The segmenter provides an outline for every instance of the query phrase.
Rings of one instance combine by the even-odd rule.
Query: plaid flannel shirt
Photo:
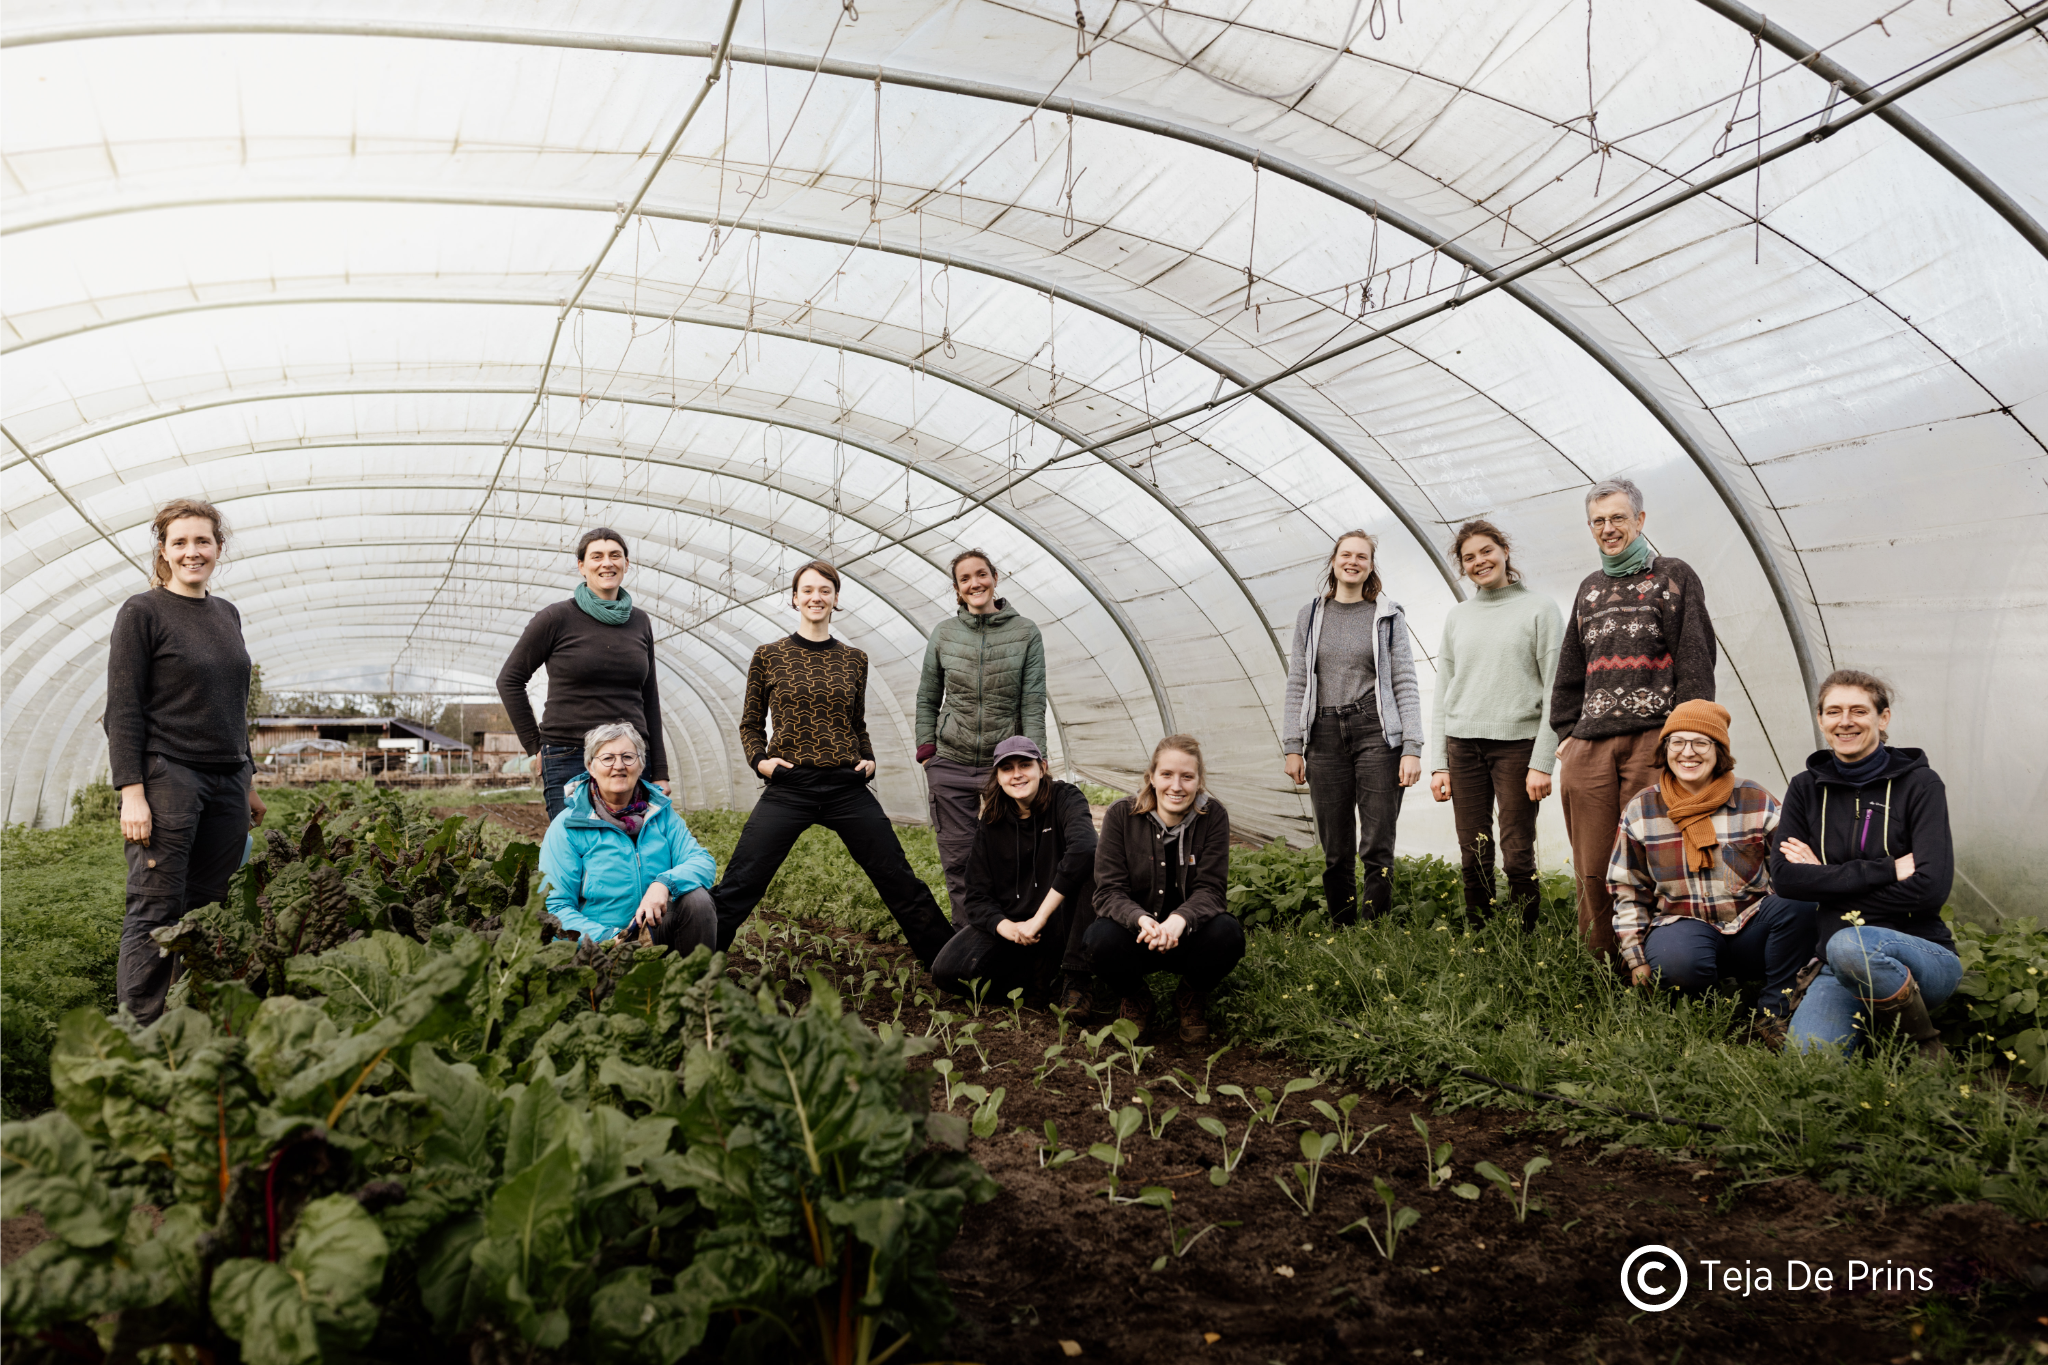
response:
[[[1726,935],[1740,931],[1764,896],[1772,894],[1768,865],[1771,836],[1780,819],[1780,803],[1761,785],[1738,777],[1728,802],[1711,816],[1717,838],[1713,866],[1702,872],[1687,868],[1685,842],[1656,785],[1645,789],[1629,802],[1622,815],[1606,878],[1614,901],[1613,921],[1623,958],[1631,969],[1647,964],[1642,941],[1651,930],[1685,916],[1705,921]]]

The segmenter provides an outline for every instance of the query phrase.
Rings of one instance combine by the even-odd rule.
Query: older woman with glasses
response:
[[[1763,786],[1735,776],[1727,710],[1711,701],[1693,700],[1676,705],[1662,727],[1652,765],[1659,779],[1635,795],[1624,808],[1606,876],[1614,901],[1613,929],[1634,984],[1649,987],[1661,980],[1689,996],[1705,995],[1724,977],[1764,977],[1764,989],[1752,1025],[1753,1037],[1776,1049],[1785,1039],[1797,976],[1811,957],[1816,935],[1816,905],[1773,895],[1769,863],[1771,837],[1780,819],[1780,805]]]
[[[549,825],[540,854],[548,908],[566,928],[599,943],[630,929],[655,944],[686,953],[699,944],[715,946],[716,916],[709,890],[716,871],[713,857],[699,845],[665,793],[642,777],[648,758],[646,741],[632,724],[616,722],[593,727],[584,737],[583,759],[588,771],[572,778],[564,789],[565,809]]]

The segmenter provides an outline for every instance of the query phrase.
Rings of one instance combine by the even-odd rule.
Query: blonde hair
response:
[[[1191,735],[1177,734],[1165,737],[1156,745],[1146,772],[1146,780],[1141,789],[1133,798],[1132,811],[1137,814],[1149,813],[1157,806],[1157,794],[1151,779],[1157,769],[1161,754],[1170,751],[1182,752],[1194,758],[1197,770],[1197,795],[1206,792],[1206,768],[1199,742]]]
[[[172,579],[172,569],[163,553],[169,525],[178,520],[192,518],[208,520],[212,525],[215,539],[224,555],[227,539],[227,528],[222,514],[211,504],[197,499],[179,498],[165,504],[153,517],[154,547],[149,581],[153,588],[168,586]]]

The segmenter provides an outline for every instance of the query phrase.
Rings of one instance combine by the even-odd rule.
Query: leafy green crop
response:
[[[2002,931],[1994,932],[1944,912],[1951,924],[1964,971],[1958,990],[1942,1014],[1950,1044],[1981,1050],[1988,1047],[2002,1054],[2019,1078],[2037,1086],[2048,1086],[2048,1011],[2043,1008],[2048,992],[2048,937],[2031,917],[2016,917]]]
[[[881,1358],[902,1338],[930,1342],[952,1316],[935,1264],[969,1202],[991,1197],[994,1185],[963,1153],[965,1121],[928,1113],[926,1078],[906,1076],[907,1040],[867,1030],[819,978],[799,1015],[732,983],[723,956],[569,942],[538,914],[521,860],[483,862],[456,823],[423,829],[384,812],[336,838],[311,821],[297,843],[271,838],[265,872],[246,873],[235,908],[188,916],[185,942],[214,941],[196,988],[148,1029],[81,1007],[63,1018],[50,1066],[57,1109],[0,1130],[0,1213],[39,1210],[53,1235],[10,1267],[2,1293],[7,1358],[135,1356],[145,1350],[271,1365],[324,1361],[671,1362],[694,1350],[732,1360],[789,1359],[793,1351],[848,1365]]]

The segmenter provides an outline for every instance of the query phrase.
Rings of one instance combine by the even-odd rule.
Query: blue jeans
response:
[[[1642,942],[1647,963],[1669,984],[1690,997],[1706,994],[1722,977],[1762,975],[1766,983],[1758,1008],[1782,1018],[1798,972],[1811,959],[1816,932],[1816,905],[1767,895],[1739,931],[1728,935],[1705,921],[1685,917],[1651,929]]]
[[[1860,1048],[1872,1012],[1865,1002],[1885,999],[1903,989],[1909,972],[1930,1012],[1947,1001],[1959,985],[1962,969],[1958,955],[1947,947],[1899,930],[1865,926],[1840,929],[1824,947],[1827,964],[1812,984],[1791,1022],[1791,1040],[1804,1051],[1826,1043],[1841,1047],[1845,1056],[1854,1056]]]
[[[564,790],[567,784],[587,771],[581,746],[543,743],[540,757],[546,809],[550,822],[566,808]]]

